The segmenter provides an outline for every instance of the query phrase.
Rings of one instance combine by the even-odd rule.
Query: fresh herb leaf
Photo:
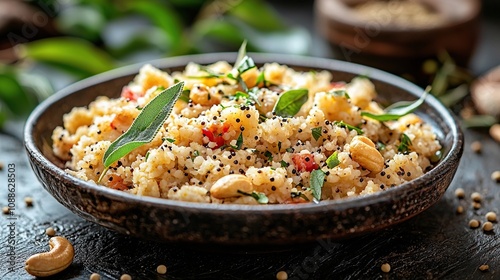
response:
[[[184,90],[183,90],[179,98],[181,100],[187,103],[189,103],[190,97],[189,98],[190,94],[190,90],[188,89]]]
[[[237,68],[238,72],[240,75],[251,69],[256,67],[256,66],[252,58],[245,56],[239,64],[238,64]]]
[[[279,140],[278,145],[278,152],[280,152],[282,144]]]
[[[310,182],[311,190],[314,198],[314,202],[318,203],[321,199],[321,194],[325,176],[326,175],[322,170],[318,169],[317,170],[313,170],[311,173]]]
[[[290,90],[285,92],[281,94],[272,111],[277,115],[283,117],[292,117],[296,115],[300,110],[303,104],[307,103],[308,97],[308,89],[298,89],[294,90]]]
[[[309,199],[306,195],[305,197],[305,194],[300,191],[296,191],[298,192],[291,192],[291,198],[301,197],[302,198],[307,201],[309,201]]]
[[[354,130],[360,135],[362,135],[364,133],[362,129],[359,128],[348,124],[343,121],[335,121],[334,124],[338,126],[343,128],[347,128],[349,130]]]
[[[150,152],[148,151],[145,156],[145,162],[147,162],[150,154]]]
[[[311,129],[312,131],[312,135],[315,140],[318,141],[319,137],[320,138],[322,134],[322,127],[316,127]]]
[[[350,99],[350,97],[347,92],[346,90],[333,90],[335,91],[331,91],[330,93],[336,96],[345,97],[346,99]]]
[[[137,107],[136,105],[136,109],[139,110],[139,111],[143,109],[143,108],[138,105]]]
[[[286,152],[293,153],[294,151],[294,149],[290,147],[286,149]]]
[[[99,182],[112,164],[124,156],[128,154],[137,148],[142,146],[147,143],[151,142],[170,114],[175,103],[179,97],[184,86],[184,82],[180,82],[163,91],[148,103],[139,114],[127,131],[115,140],[107,149],[103,157],[103,163],[105,168],[99,179]]]
[[[271,152],[267,151],[264,153],[264,156],[266,156],[268,161],[272,161],[273,160],[273,156]]]
[[[422,95],[418,100],[412,102],[404,101],[395,103],[385,109],[385,114],[376,115],[365,111],[361,112],[361,115],[369,118],[377,120],[382,122],[385,121],[397,120],[401,117],[413,112],[415,110],[421,105],[422,105],[430,90],[430,87],[428,86]]]
[[[200,154],[198,150],[195,150],[193,153],[193,155],[191,159],[194,163],[194,159],[199,156],[200,156]]]
[[[237,58],[236,60],[233,68],[238,68],[241,63],[246,55],[246,52],[247,40],[244,40],[241,45],[238,51]]]
[[[164,138],[163,142],[164,141],[167,141],[171,143],[174,143],[175,141],[175,139],[171,138]]]
[[[230,146],[233,148],[238,150],[241,149],[243,142],[243,136],[241,132],[239,136],[237,139],[236,146]]]
[[[387,146],[383,143],[379,141],[376,143],[377,150],[379,151],[383,151],[386,147]]]
[[[267,204],[269,201],[267,196],[263,193],[258,192],[254,191],[251,193],[247,193],[240,190],[237,190],[237,192],[246,196],[250,196],[254,198],[258,203],[263,204]]]
[[[331,155],[330,155],[326,161],[328,168],[333,168],[340,164],[340,162],[338,158],[338,151],[336,151]]]
[[[404,133],[402,133],[400,137],[400,145],[398,145],[398,152],[404,153],[408,153],[410,150],[409,148],[412,144],[411,139]]]
[[[280,161],[281,167],[287,168],[286,167],[290,166],[289,165],[289,163],[288,163],[283,160]]]

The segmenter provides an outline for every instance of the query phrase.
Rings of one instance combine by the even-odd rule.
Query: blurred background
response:
[[[61,88],[79,80],[117,67],[159,58],[198,53],[229,51],[236,51],[244,39],[248,40],[248,51],[282,53],[333,58],[366,64],[392,72],[423,86],[432,85],[434,94],[464,119],[464,125],[471,127],[489,127],[498,122],[500,106],[500,70],[484,79],[478,78],[500,64],[500,0],[326,0],[304,1],[224,0],[123,0],[119,1],[81,0],[0,0],[0,127],[4,133],[9,133],[16,123],[22,122],[37,104]],[[481,108],[481,96],[487,96],[487,103],[498,102],[496,108]]]

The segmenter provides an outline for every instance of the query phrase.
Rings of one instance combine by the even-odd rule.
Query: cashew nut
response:
[[[25,270],[30,274],[34,276],[41,277],[51,276],[60,272],[67,268],[71,264],[73,260],[74,254],[74,249],[71,243],[65,238],[61,236],[52,237],[49,241],[50,251],[33,255],[26,260]]]
[[[380,152],[376,149],[374,144],[369,138],[362,136],[355,136],[350,145],[351,158],[363,167],[373,172],[377,173],[383,170],[384,164],[384,159]]]
[[[240,191],[248,193],[253,191],[253,186],[249,178],[244,175],[238,174],[232,174],[223,177],[217,181],[213,184],[210,190],[211,195],[215,198],[221,199],[225,198],[242,196],[243,195],[237,191]]]

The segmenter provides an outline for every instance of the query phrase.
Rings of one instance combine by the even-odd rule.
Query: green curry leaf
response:
[[[300,110],[303,104],[307,103],[308,97],[308,89],[296,89],[287,91],[280,95],[280,96],[274,107],[273,111],[277,116],[286,117],[292,117],[296,115]]]
[[[314,199],[314,200],[317,204],[321,199],[322,188],[324,183],[324,179],[326,175],[322,170],[318,169],[311,172],[310,183],[310,185]]]
[[[430,90],[430,87],[427,87],[421,97],[417,100],[413,102],[403,101],[395,103],[385,109],[385,113],[379,115],[373,114],[369,112],[361,112],[361,115],[373,119],[383,122],[386,121],[398,120],[401,117],[413,112],[415,110],[421,105],[422,105]]]

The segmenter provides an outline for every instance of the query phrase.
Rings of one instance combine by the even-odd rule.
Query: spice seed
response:
[[[493,224],[490,222],[485,222],[483,225],[482,229],[484,230],[482,231],[489,232],[493,230]]]
[[[491,179],[496,182],[500,182],[500,171],[494,171],[491,175]]]
[[[276,279],[279,280],[286,280],[288,279],[288,275],[286,271],[279,271],[276,275]]]
[[[482,204],[481,206],[481,203],[475,202],[472,203],[473,208],[477,210],[481,208]]]
[[[96,273],[92,273],[89,279],[90,280],[99,280],[101,279],[100,275]]]
[[[3,215],[4,214],[6,215],[10,213],[10,211],[9,207],[5,206],[2,208]]]
[[[470,147],[473,152],[477,153],[481,153],[482,146],[481,142],[477,141],[473,141],[475,142],[472,142]]]
[[[487,221],[492,222],[496,222],[497,220],[497,216],[495,212],[488,212],[488,214],[487,212],[485,216],[487,220]]]
[[[3,171],[4,167],[4,163],[2,162],[0,162],[0,171]]]
[[[474,219],[473,219],[469,221],[469,227],[472,228],[478,228],[480,226],[480,222],[478,220]]]
[[[381,265],[381,268],[382,272],[386,273],[390,272],[391,268],[390,264],[386,263],[385,263]]]
[[[495,141],[500,142],[500,124],[495,124],[491,126],[489,131],[490,135]]]
[[[458,214],[462,214],[464,212],[464,208],[462,206],[458,206],[456,210],[457,215]]]
[[[25,197],[24,200],[27,207],[32,207],[33,205],[33,198],[31,197]]]
[[[479,203],[480,201],[481,203],[482,198],[481,194],[477,192],[473,192],[471,195],[471,199],[474,201]]]
[[[50,238],[51,237],[55,236],[56,232],[54,228],[50,227],[49,227],[45,230],[46,236],[47,234]]]
[[[167,267],[164,265],[158,265],[156,271],[158,272],[156,273],[162,274],[166,274],[167,270]]]
[[[479,269],[481,271],[485,271],[489,270],[489,266],[490,265],[484,264],[480,266]]]
[[[455,196],[460,199],[463,199],[465,196],[465,192],[463,188],[457,188],[455,191]]]
[[[132,280],[132,277],[131,276],[127,274],[123,274],[122,276],[121,274],[120,280]]]

